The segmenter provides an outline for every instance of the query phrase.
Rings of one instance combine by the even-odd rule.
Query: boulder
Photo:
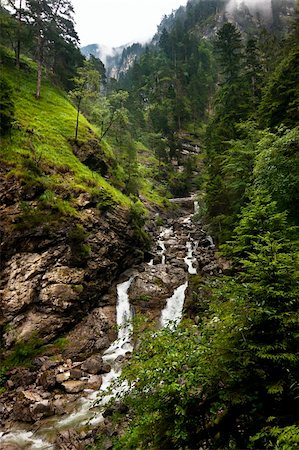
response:
[[[82,392],[86,387],[86,381],[85,381],[70,380],[63,383],[62,384],[66,392],[72,394]]]
[[[51,403],[47,400],[43,399],[41,395],[37,392],[28,390],[26,391],[19,392],[15,401],[13,408],[13,416],[14,420],[25,422],[33,422],[39,420],[43,418],[52,416],[54,413],[54,409]]]
[[[91,375],[87,381],[86,385],[86,389],[98,390],[101,387],[102,383],[102,377],[98,375]]]
[[[68,371],[66,372],[59,373],[56,375],[56,379],[57,383],[61,384],[62,383],[70,379],[71,378],[71,374],[70,371]]]
[[[37,384],[41,386],[46,390],[51,390],[55,387],[57,382],[56,377],[56,373],[55,369],[50,369],[43,372],[38,376],[37,380]]]
[[[79,356],[83,359],[91,354],[109,347],[110,343],[116,338],[115,325],[116,319],[115,306],[106,306],[106,307],[94,309],[91,313],[66,336],[66,341],[69,342],[64,349],[64,356],[72,356],[74,355]],[[115,304],[116,302],[116,293],[115,295]]]
[[[103,373],[103,367],[104,365],[102,357],[99,355],[93,355],[85,361],[83,363],[80,368],[85,372],[96,375],[96,374]]]
[[[48,400],[43,400],[45,401],[35,403],[30,409],[30,413],[33,420],[35,421],[48,417],[53,416],[55,412],[55,410],[53,406]]]
[[[83,375],[82,370],[78,368],[73,368],[71,369],[70,370],[70,378],[73,379],[77,380],[81,378]]]

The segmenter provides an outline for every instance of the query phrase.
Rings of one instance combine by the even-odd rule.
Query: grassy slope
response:
[[[153,152],[149,149],[141,142],[136,142],[135,144],[138,151],[138,162],[140,178],[140,194],[149,202],[157,205],[163,208],[169,206],[168,197],[171,197],[171,194],[167,192],[166,188],[161,185],[163,184],[156,182],[159,178],[159,163],[158,159],[154,156]]]
[[[36,100],[34,96],[36,75],[35,65],[32,61],[23,59],[25,69],[17,72],[9,58],[7,51],[5,57],[7,63],[1,69],[2,74],[7,77],[13,86],[15,94],[16,123],[11,138],[2,139],[0,157],[1,161],[14,168],[11,173],[23,179],[28,183],[40,183],[46,190],[42,200],[54,201],[58,198],[61,209],[67,215],[75,214],[72,205],[75,198],[82,192],[89,192],[96,195],[100,193],[103,197],[107,196],[114,202],[126,206],[130,206],[131,202],[127,197],[108,183],[104,178],[81,163],[72,150],[69,140],[74,137],[76,118],[76,110],[68,100],[65,94],[44,77],[41,100]],[[81,115],[80,122],[79,141],[87,141],[95,138],[95,131],[85,118]]]

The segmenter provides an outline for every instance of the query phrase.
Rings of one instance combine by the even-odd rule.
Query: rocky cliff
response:
[[[119,206],[104,211],[100,211],[89,194],[81,194],[77,200],[78,218],[65,218],[49,225],[46,221],[36,226],[28,226],[23,221],[22,203],[25,199],[34,209],[38,189],[25,187],[18,178],[9,176],[10,168],[2,166],[0,175],[1,231],[1,291],[0,304],[1,336],[4,348],[9,349],[17,342],[39,339],[44,343],[50,342],[79,322],[95,307],[104,307],[106,303],[103,297],[119,273],[134,264],[140,255],[136,248],[136,238],[132,224],[129,210]]]

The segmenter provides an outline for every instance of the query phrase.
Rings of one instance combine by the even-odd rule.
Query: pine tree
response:
[[[33,28],[37,43],[37,53],[36,57],[38,65],[37,83],[36,90],[36,98],[39,99],[41,94],[42,71],[45,59],[51,52],[53,48],[53,44],[61,39],[74,44],[79,40],[74,28],[74,23],[72,18],[73,10],[70,0],[26,0],[26,5],[28,9],[28,20]]]

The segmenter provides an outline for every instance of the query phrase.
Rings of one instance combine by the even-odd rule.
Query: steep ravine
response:
[[[130,329],[128,325],[119,329],[118,339],[111,344],[116,335],[112,328],[116,319],[118,325],[125,325],[133,312],[144,314],[161,326],[172,325],[181,319],[188,285],[188,274],[193,275],[199,271],[207,274],[221,272],[221,263],[215,259],[212,241],[198,225],[192,221],[192,211],[182,210],[180,217],[167,219],[155,236],[153,250],[153,259],[148,263],[140,264],[120,278],[117,287],[113,286],[102,298],[99,290],[98,305],[74,328],[65,337],[72,344],[58,354],[35,358],[34,368],[13,371],[7,384],[8,390],[2,397],[0,403],[3,413],[3,434],[0,440],[2,448],[12,449],[41,448],[82,448],[93,439],[93,430],[89,431],[83,424],[90,420],[93,425],[103,421],[101,410],[94,410],[92,406],[99,390],[104,390],[119,373],[121,360],[132,350],[129,341]],[[66,266],[56,263],[56,274],[65,269]],[[35,281],[52,278],[44,275]],[[110,230],[109,232],[117,236],[116,231]],[[99,258],[94,261],[94,265],[99,263]]]

